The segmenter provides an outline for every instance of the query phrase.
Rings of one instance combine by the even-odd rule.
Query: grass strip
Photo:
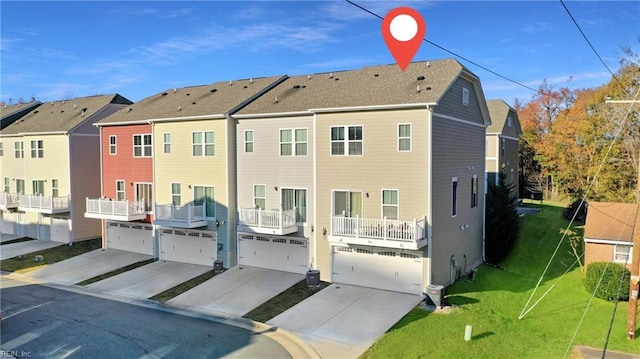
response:
[[[189,280],[155,295],[148,299],[156,300],[161,302],[165,302],[195,287],[201,284],[219,274],[212,270]]]
[[[302,280],[296,284],[244,315],[244,317],[258,322],[266,322],[280,314],[329,285],[331,283],[325,282],[320,282],[320,286],[307,287],[306,280]]]
[[[55,263],[69,258],[101,248],[102,239],[100,238],[77,242],[70,246],[63,243],[59,246],[28,254],[23,255],[21,260],[17,257],[0,260],[0,270],[5,271],[12,272]],[[35,257],[39,255],[42,255],[42,261],[36,262]]]
[[[15,239],[8,241],[7,241],[0,243],[0,245],[5,245],[29,241],[34,240],[36,240],[28,237],[22,237],[20,238]]]
[[[153,258],[146,260],[140,261],[112,271],[90,278],[75,284],[85,286],[108,278],[128,271],[154,262],[158,259]]]

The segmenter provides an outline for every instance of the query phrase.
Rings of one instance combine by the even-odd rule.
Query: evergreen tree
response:
[[[519,226],[517,210],[517,194],[514,190],[514,185],[505,183],[506,175],[501,171],[499,174],[499,180],[497,185],[493,183],[488,183],[488,188],[486,206],[485,235],[485,258],[488,263],[495,264],[499,264],[504,260],[514,247],[518,236]]]

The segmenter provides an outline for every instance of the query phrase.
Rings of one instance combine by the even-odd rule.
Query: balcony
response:
[[[296,224],[296,215],[295,208],[291,210],[267,210],[251,208],[244,208],[239,210],[239,220],[237,228],[238,231],[265,234],[284,235],[298,232],[298,227]]]
[[[380,219],[371,219],[356,217],[333,216],[330,236],[328,241],[340,243],[366,245],[393,248],[410,249],[414,250],[422,248],[427,244],[426,233],[426,219],[407,221],[391,220],[386,218]]]
[[[86,198],[86,206],[85,217],[90,218],[127,221],[144,220],[147,215],[144,206],[144,202],[140,201],[131,201],[127,200],[121,201],[115,201],[107,198],[93,199]]]
[[[19,195],[19,210],[24,211],[32,211],[49,214],[64,213],[69,212],[69,205],[70,201],[68,196],[57,196],[59,197],[36,195]]]
[[[19,204],[19,195],[17,194],[2,192],[4,193],[0,193],[0,210],[6,210],[16,208],[18,208]]]
[[[179,207],[170,204],[168,205],[157,205],[156,203],[154,214],[154,224],[165,227],[184,228],[194,228],[206,226],[208,225],[208,221],[205,215],[206,213],[206,209],[204,204],[200,205],[189,204],[189,205]]]

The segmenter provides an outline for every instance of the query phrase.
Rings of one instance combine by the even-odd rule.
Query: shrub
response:
[[[566,220],[571,220],[575,214],[575,224],[585,224],[587,211],[587,201],[583,202],[580,207],[581,199],[577,199],[566,208],[563,213]]]
[[[585,280],[585,287],[591,294],[598,285],[597,291],[595,293],[596,297],[611,301],[618,299],[624,301],[628,301],[629,297],[629,291],[630,271],[625,267],[616,263],[596,262],[588,265]],[[620,285],[620,294],[618,296],[618,289]],[[620,284],[621,276],[623,276],[621,286]],[[602,279],[598,287],[601,275]]]

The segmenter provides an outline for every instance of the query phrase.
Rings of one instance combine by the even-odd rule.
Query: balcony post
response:
[[[187,223],[191,223],[192,213],[192,211],[196,208],[190,204],[189,204],[187,208],[188,210]]]
[[[388,228],[387,227],[387,216],[383,217],[383,240],[387,240],[388,233],[387,232]]]
[[[259,207],[258,210],[258,228],[262,228],[262,208]]]
[[[355,230],[356,238],[360,238],[360,219],[359,215],[356,215],[355,222]]]
[[[418,219],[414,218],[414,237],[413,239],[416,243],[420,237],[418,233],[419,233],[419,230],[417,220]]]

